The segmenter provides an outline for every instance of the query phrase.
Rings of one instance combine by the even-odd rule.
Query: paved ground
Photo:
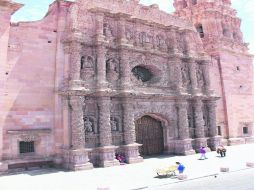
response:
[[[211,176],[197,179],[193,180],[189,180],[177,183],[159,186],[155,188],[152,188],[152,190],[167,190],[171,189],[176,190],[253,190],[254,188],[254,168],[250,169],[247,169],[234,172],[231,172],[215,176]]]
[[[237,171],[247,169],[246,162],[254,162],[254,144],[228,147],[227,156],[224,158],[219,158],[215,151],[207,154],[208,160],[198,160],[199,155],[169,157],[165,156],[145,159],[143,163],[106,168],[97,168],[89,171],[71,172],[60,171],[52,169],[39,170],[26,172],[24,173],[0,177],[0,189],[7,190],[87,190],[122,190],[145,189],[151,189],[153,190],[161,188],[173,187],[174,190],[178,185],[180,189],[182,184],[194,184],[200,180],[199,178],[201,178],[208,181],[216,175],[218,179],[217,182],[219,186],[223,182],[219,180],[224,178],[220,176],[227,176],[224,174],[220,173],[220,167],[225,167],[226,166],[230,168],[230,175]],[[156,169],[166,166],[174,164],[176,160],[185,164],[186,168],[185,172],[188,176],[189,181],[181,183],[180,184],[178,179],[166,178],[160,178],[156,177]],[[252,177],[247,176],[247,180],[253,179],[254,169],[249,169],[245,171],[252,172]],[[209,189],[204,186],[202,186],[202,190]],[[185,189],[192,189],[187,185],[188,188],[182,188]],[[239,188],[242,190],[248,190],[246,189]],[[213,176],[209,177],[205,178],[205,176]]]

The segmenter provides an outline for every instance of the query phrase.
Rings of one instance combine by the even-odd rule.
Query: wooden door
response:
[[[163,134],[163,129],[160,121],[156,120],[149,116],[144,116],[135,122],[136,138],[137,143],[144,145],[140,147],[140,154],[143,155],[149,155],[162,154],[163,152],[164,147]]]

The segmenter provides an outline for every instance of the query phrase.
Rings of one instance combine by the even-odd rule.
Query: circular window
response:
[[[137,66],[133,68],[132,71],[133,74],[137,79],[143,81],[141,82],[146,82],[150,80],[151,80],[152,76],[153,76],[151,72],[147,69],[143,67],[139,66]]]

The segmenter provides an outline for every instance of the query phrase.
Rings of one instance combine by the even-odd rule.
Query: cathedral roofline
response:
[[[9,0],[0,0],[0,7],[4,7],[10,10],[11,10],[11,15],[13,14],[22,7],[24,6],[24,4],[13,2]]]

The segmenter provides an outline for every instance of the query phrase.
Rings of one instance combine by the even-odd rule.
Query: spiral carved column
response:
[[[65,154],[64,158],[65,162],[64,164],[66,168],[73,170],[82,170],[89,169],[93,168],[93,165],[89,162],[87,149],[86,151],[85,146],[85,134],[83,116],[83,111],[84,97],[80,96],[72,96],[70,97],[71,121],[71,149],[66,151]]]
[[[196,135],[195,144],[195,150],[198,151],[200,147],[207,147],[207,141],[205,137],[204,121],[203,116],[202,103],[203,105],[202,100],[197,99],[196,101],[195,99],[193,105],[194,107],[195,126],[195,137]]]
[[[197,80],[196,69],[196,64],[195,60],[190,60],[189,64],[190,74],[191,86],[192,94],[195,94],[193,95],[197,94],[198,90]]]
[[[215,100],[211,100],[207,102],[208,111],[209,125],[209,134],[210,138],[209,141],[209,145],[211,149],[212,150],[216,150],[216,148],[221,142],[221,137],[217,134],[216,117],[216,102]]]
[[[123,149],[125,153],[126,159],[128,163],[135,163],[142,162],[143,160],[139,153],[139,146],[141,146],[141,145],[136,143],[135,125],[134,114],[134,109],[133,100],[130,98],[125,98],[123,101],[123,118],[124,136],[124,140],[125,144],[123,147]]]
[[[179,140],[176,140],[175,147],[175,151],[177,154],[186,155],[194,154],[195,152],[192,148],[192,139],[189,138],[189,129],[188,122],[187,109],[188,105],[186,100],[178,100],[176,104],[177,116],[177,120],[178,134]]]
[[[99,156],[99,166],[103,167],[107,167],[115,165],[119,165],[119,163],[115,158],[115,151],[116,147],[112,145],[112,137],[110,120],[110,116],[111,102],[110,97],[101,97],[98,99],[99,117],[99,133],[100,147],[97,148],[97,152]]]

